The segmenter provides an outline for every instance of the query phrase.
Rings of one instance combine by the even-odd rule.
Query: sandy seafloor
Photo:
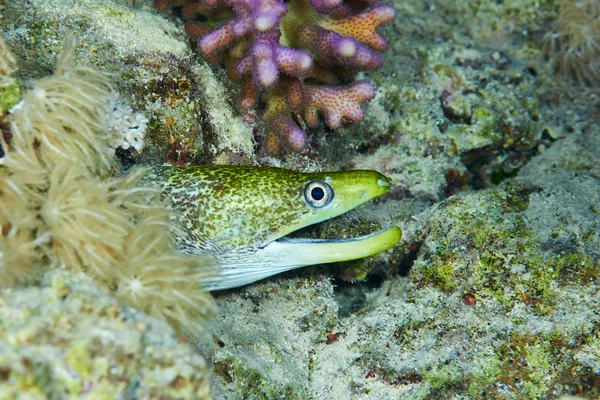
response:
[[[254,111],[242,116],[233,103],[239,87],[192,49],[177,15],[160,15],[148,4],[91,0],[1,0],[0,32],[18,58],[19,70],[14,74],[25,90],[34,80],[51,74],[67,35],[78,37],[77,60],[113,75],[121,100],[146,119],[144,151],[118,150],[119,160],[137,163],[215,163],[272,165],[301,170],[365,168],[379,170],[393,179],[394,188],[381,200],[304,232],[304,236],[345,237],[364,233],[372,227],[398,225],[404,239],[394,249],[364,261],[310,267],[215,296],[220,310],[198,337],[179,337],[165,324],[121,304],[81,275],[58,278],[51,272],[32,287],[2,289],[0,300],[0,398],[196,398],[205,396],[209,379],[214,399],[491,399],[600,398],[600,294],[598,289],[600,229],[600,87],[555,70],[544,48],[544,36],[556,29],[560,1],[520,0],[500,1],[442,1],[394,0],[397,16],[383,31],[391,42],[382,70],[364,75],[377,86],[377,95],[365,108],[365,121],[350,129],[331,131],[319,128],[311,132],[309,150],[279,158],[266,156],[260,145],[264,125]],[[58,300],[52,293],[62,289],[65,278],[73,295]],[[101,341],[92,326],[102,325]],[[108,307],[119,312],[94,312]]]

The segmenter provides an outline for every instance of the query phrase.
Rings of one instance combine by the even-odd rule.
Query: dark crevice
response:
[[[399,276],[406,277],[408,276],[413,265],[417,258],[422,241],[415,250],[410,250],[406,253],[399,257],[396,266],[396,272]]]
[[[352,283],[337,279],[333,279],[334,289],[334,293],[335,299],[339,306],[338,315],[341,319],[355,313],[368,305],[367,298],[367,294],[380,288],[385,280],[383,275],[375,274],[370,276],[364,281]]]

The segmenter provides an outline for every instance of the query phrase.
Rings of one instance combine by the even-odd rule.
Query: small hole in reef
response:
[[[335,299],[339,306],[338,315],[341,319],[355,313],[368,305],[368,295],[381,287],[384,281],[384,277],[380,275],[371,275],[364,281],[352,283],[338,279],[334,279],[334,293]]]
[[[527,67],[526,70],[531,76],[535,77],[537,76],[537,72],[535,68],[531,67]]]
[[[131,150],[125,150],[119,147],[115,150],[115,154],[117,158],[121,161],[122,164],[136,164],[136,158]]]

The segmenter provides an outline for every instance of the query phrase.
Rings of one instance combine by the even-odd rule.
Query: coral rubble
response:
[[[39,286],[2,289],[0,295],[0,390],[2,398],[50,399],[85,398],[102,399],[132,398],[210,399],[209,376],[206,363],[202,357],[179,339],[165,323],[121,304],[91,281],[63,271],[53,271],[45,274]]]
[[[318,123],[318,113],[324,114],[327,127],[334,129],[363,119],[362,105],[374,96],[374,87],[368,82],[357,82],[348,86],[338,86],[338,82],[357,72],[378,69],[383,63],[382,53],[387,49],[387,41],[377,31],[379,27],[392,19],[396,13],[393,7],[368,1],[361,5],[350,6],[342,1],[296,0],[285,3],[279,0],[246,1],[204,0],[197,1],[155,0],[155,6],[162,11],[181,5],[183,17],[188,21],[186,30],[190,36],[197,38],[199,50],[214,61],[224,59],[232,79],[241,79],[243,88],[240,101],[241,109],[253,109],[261,97],[268,106],[263,118],[267,126],[265,147],[270,154],[279,154],[283,148],[297,152],[302,150],[309,141],[304,126],[315,127]],[[210,21],[227,21],[214,30],[209,23],[197,21],[201,18]]]

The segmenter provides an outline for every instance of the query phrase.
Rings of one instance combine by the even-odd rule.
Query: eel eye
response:
[[[316,180],[317,181],[312,181],[307,184],[304,189],[304,197],[309,206],[316,208],[320,208],[325,206],[330,203],[333,198],[334,193],[331,187],[327,184],[325,182]]]

